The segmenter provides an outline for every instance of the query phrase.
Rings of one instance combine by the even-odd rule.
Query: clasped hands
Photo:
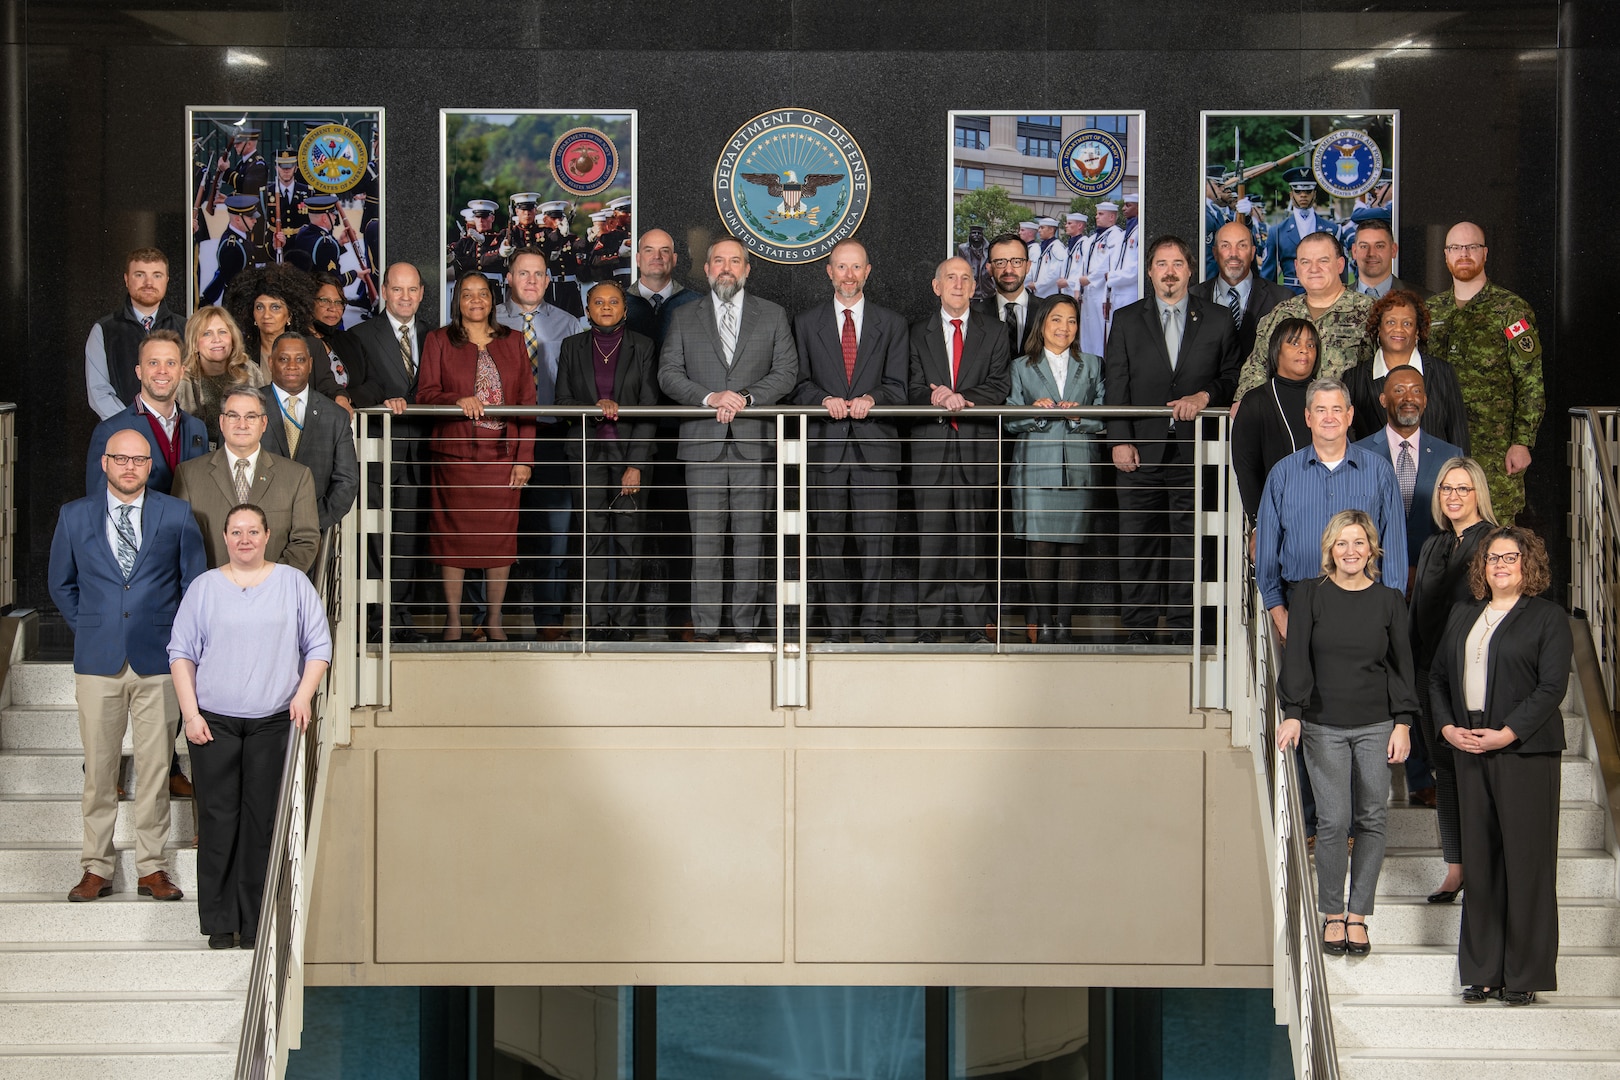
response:
[[[1504,748],[1514,742],[1517,737],[1511,728],[1493,729],[1472,729],[1462,728],[1455,725],[1446,725],[1441,730],[1441,736],[1456,749],[1467,753],[1480,754]]]
[[[734,391],[727,390],[710,394],[707,404],[715,409],[717,423],[728,424],[747,406],[747,399],[742,395]]]
[[[864,420],[875,403],[871,395],[863,395],[853,399],[842,399],[830,396],[823,399],[822,403],[831,420],[842,420],[846,419]]]
[[[943,408],[951,412],[959,412],[966,408],[972,408],[974,403],[955,391],[951,387],[938,384],[930,383],[931,395],[930,402],[934,407]]]

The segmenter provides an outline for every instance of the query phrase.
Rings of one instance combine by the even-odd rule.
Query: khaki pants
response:
[[[122,740],[127,722],[131,725],[135,770],[135,812],[138,877],[165,869],[164,847],[169,831],[169,767],[174,747],[173,719],[179,711],[170,674],[139,676],[126,664],[116,676],[74,675],[85,766],[83,800],[84,835],[81,863],[85,870],[111,880],[115,863],[113,836],[117,812],[117,789]]]

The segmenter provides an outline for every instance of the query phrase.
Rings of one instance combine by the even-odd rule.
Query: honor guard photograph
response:
[[[379,299],[383,261],[381,200],[384,111],[379,107],[259,108],[191,106],[187,108],[192,234],[186,292],[192,304],[219,304],[238,273],[272,264],[290,264],[306,271],[329,273],[342,279],[345,327],[367,318]]]
[[[512,252],[530,248],[543,252],[547,265],[545,302],[578,319],[585,316],[585,293],[598,281],[615,279],[628,286],[633,267],[636,110],[571,111],[567,110],[444,110],[440,111],[441,132],[443,255],[440,271],[440,303],[447,322],[455,282],[471,271],[487,277],[496,303],[501,304]]]
[[[1259,277],[1302,296],[1306,290],[1294,265],[1299,241],[1314,232],[1331,232],[1346,253],[1343,284],[1380,299],[1398,270],[1392,258],[1379,259],[1379,252],[1358,253],[1355,241],[1361,223],[1378,220],[1391,238],[1399,235],[1398,178],[1399,112],[1390,110],[1365,112],[1202,112],[1203,145],[1201,168],[1204,216],[1200,256],[1206,280],[1218,273],[1217,230],[1235,221],[1249,226]],[[1371,279],[1369,289],[1356,289],[1362,276]]]

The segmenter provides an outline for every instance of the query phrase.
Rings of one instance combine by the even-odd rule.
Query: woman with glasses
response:
[[[1527,529],[1507,525],[1488,530],[1476,551],[1468,573],[1475,600],[1454,607],[1433,661],[1430,693],[1440,736],[1453,747],[1461,823],[1462,880],[1466,891],[1457,955],[1465,1002],[1478,1004],[1495,995],[1511,1006],[1534,1003],[1538,991],[1556,989],[1559,918],[1556,887],[1561,769],[1565,740],[1561,706],[1571,673],[1572,639],[1565,611],[1537,595],[1550,585],[1550,569],[1543,541]]]
[[[316,287],[313,303],[313,318],[306,329],[320,346],[314,349],[312,379],[315,388],[353,415],[354,407],[350,388],[360,383],[361,350],[353,344],[343,326],[347,300],[344,295],[342,278],[329,272],[319,271],[313,274]]]

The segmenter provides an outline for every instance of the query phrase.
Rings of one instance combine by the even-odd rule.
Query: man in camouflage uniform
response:
[[[1471,441],[1472,454],[1484,468],[1496,517],[1505,524],[1511,522],[1525,504],[1524,473],[1531,463],[1531,449],[1545,408],[1541,344],[1533,310],[1522,298],[1488,281],[1485,272],[1487,251],[1483,231],[1473,223],[1461,222],[1448,231],[1444,253],[1454,287],[1428,300],[1430,318],[1429,353],[1449,361],[1457,373]]]
[[[1367,335],[1366,324],[1373,299],[1345,288],[1342,278],[1346,263],[1342,246],[1336,236],[1329,232],[1316,232],[1300,240],[1293,263],[1305,292],[1277,305],[1258,323],[1253,350],[1244,364],[1237,390],[1237,397],[1267,382],[1267,359],[1273,328],[1285,318],[1307,318],[1315,325],[1321,340],[1317,378],[1341,378],[1348,369],[1372,356],[1376,342]]]

